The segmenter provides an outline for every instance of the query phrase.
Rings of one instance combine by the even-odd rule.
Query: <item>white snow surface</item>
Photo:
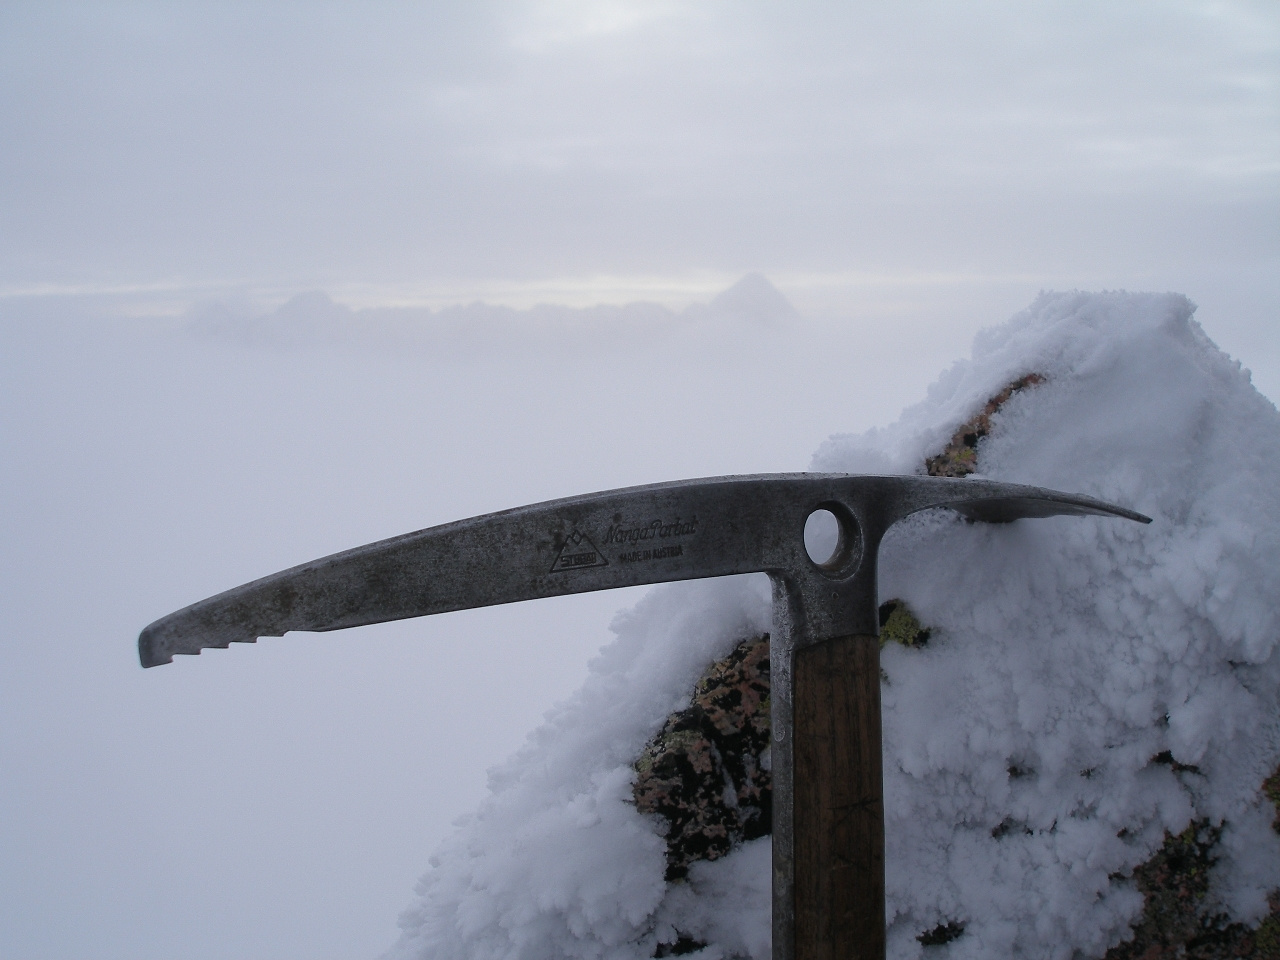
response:
[[[1035,371],[1047,382],[1013,395],[979,449],[983,476],[1094,495],[1153,517],[1151,526],[1104,518],[1056,518],[986,526],[934,511],[898,524],[883,543],[880,596],[904,598],[934,632],[927,647],[886,647],[883,655],[889,956],[922,957],[918,935],[950,920],[965,925],[962,937],[927,952],[930,957],[1096,958],[1125,937],[1143,902],[1128,876],[1160,847],[1164,836],[1202,818],[1224,827],[1211,887],[1216,907],[1238,921],[1257,922],[1266,912],[1266,892],[1280,886],[1280,843],[1258,786],[1280,760],[1280,414],[1193,321],[1194,305],[1177,294],[1043,294],[1026,311],[976,337],[972,355],[943,374],[924,399],[890,427],[829,439],[813,458],[812,470],[910,474],[1012,379]],[[632,762],[669,713],[687,704],[697,675],[742,638],[770,627],[767,581],[750,577],[660,587],[620,615],[581,692],[551,713],[518,754],[491,773],[491,795],[434,856],[388,959],[643,958],[680,934],[709,943],[699,958],[769,957],[769,840],[753,841],[719,861],[696,864],[687,883],[664,884],[661,827],[631,806]],[[1197,773],[1152,760],[1165,751]]]

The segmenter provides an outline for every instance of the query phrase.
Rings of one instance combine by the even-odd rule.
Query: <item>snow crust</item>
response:
[[[986,527],[931,512],[895,527],[882,547],[881,598],[903,597],[934,633],[922,650],[888,646],[883,654],[889,956],[922,957],[918,935],[947,922],[963,924],[965,933],[929,957],[1096,957],[1125,937],[1143,902],[1128,875],[1159,848],[1166,830],[1179,832],[1198,818],[1225,825],[1211,884],[1216,907],[1238,921],[1262,918],[1268,890],[1280,887],[1280,843],[1258,786],[1280,760],[1280,414],[1193,321],[1194,306],[1179,294],[1043,294],[1027,310],[976,338],[971,358],[954,364],[893,426],[830,439],[814,455],[812,470],[914,474],[990,396],[1021,375],[1036,372],[1048,381],[1014,395],[998,413],[978,455],[984,476],[1094,495],[1153,516],[1151,526],[1099,518],[1057,518]],[[641,958],[682,935],[707,943],[703,957],[769,957],[769,840],[751,842],[719,861],[696,864],[687,883],[664,884],[661,828],[629,804],[633,759],[670,712],[686,705],[698,674],[742,638],[770,627],[767,581],[748,577],[659,587],[614,621],[615,640],[601,651],[581,692],[554,710],[517,755],[491,773],[491,795],[435,855],[388,958]]]

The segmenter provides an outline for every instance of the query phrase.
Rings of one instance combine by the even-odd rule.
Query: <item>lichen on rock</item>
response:
[[[991,418],[1009,398],[1021,390],[1045,382],[1045,378],[1035,373],[1030,373],[1008,384],[1004,389],[988,400],[980,412],[962,425],[953,435],[943,452],[926,460],[927,475],[938,477],[963,477],[976,472],[979,441],[988,435],[991,429]]]
[[[880,645],[882,649],[886,644],[892,642],[909,647],[925,646],[931,635],[931,630],[921,624],[904,601],[892,598],[879,606]]]
[[[1134,870],[1132,880],[1144,896],[1143,913],[1132,929],[1133,937],[1109,950],[1103,960],[1173,960],[1223,960],[1246,957],[1256,960],[1280,960],[1280,890],[1270,896],[1270,913],[1256,930],[1228,920],[1213,909],[1210,895],[1210,871],[1217,858],[1215,849],[1223,829],[1203,819],[1192,823],[1178,835],[1166,832],[1163,845],[1154,856]],[[1262,783],[1262,791],[1274,805],[1280,800],[1280,768]],[[1280,815],[1272,826],[1280,833]]]
[[[692,861],[720,859],[739,843],[770,834],[772,823],[772,797],[769,764],[769,639],[768,634],[744,639],[728,656],[714,663],[697,683],[689,707],[669,716],[661,731],[648,743],[635,765],[637,774],[633,790],[637,809],[666,820],[667,881],[684,878]]]

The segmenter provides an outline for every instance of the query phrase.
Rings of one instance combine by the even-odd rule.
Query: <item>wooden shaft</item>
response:
[[[832,639],[797,649],[794,654],[793,692],[795,960],[885,960],[884,818],[883,808],[879,644],[877,637],[856,635]]]

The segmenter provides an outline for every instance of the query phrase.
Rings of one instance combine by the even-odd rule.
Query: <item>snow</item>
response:
[[[1192,303],[1176,294],[1042,294],[1026,311],[976,337],[971,357],[946,370],[919,404],[889,427],[829,439],[813,457],[812,470],[914,474],[992,394],[1032,371],[1047,381],[1016,394],[1000,409],[978,455],[982,475],[1098,496],[1153,516],[1150,527],[1101,518],[1057,518],[983,527],[937,513],[921,514],[892,529],[883,546],[880,596],[904,598],[933,633],[925,648],[887,647],[883,654],[889,956],[903,960],[923,955],[918,935],[948,921],[964,924],[964,934],[929,956],[1097,957],[1125,937],[1143,902],[1128,876],[1173,833],[1200,817],[1224,826],[1211,886],[1215,905],[1237,921],[1256,922],[1266,913],[1266,892],[1280,886],[1280,843],[1258,786],[1280,759],[1280,493],[1280,415],[1194,322]],[[769,853],[767,837],[692,870],[688,883],[664,884],[660,829],[630,805],[631,763],[669,712],[684,705],[704,665],[771,621],[767,585],[761,576],[658,587],[614,621],[615,640],[601,651],[581,691],[552,712],[517,755],[491,773],[489,796],[435,855],[388,959],[457,958],[647,957],[679,934],[709,943],[702,957],[769,956]],[[1166,751],[1180,767],[1154,760]]]

